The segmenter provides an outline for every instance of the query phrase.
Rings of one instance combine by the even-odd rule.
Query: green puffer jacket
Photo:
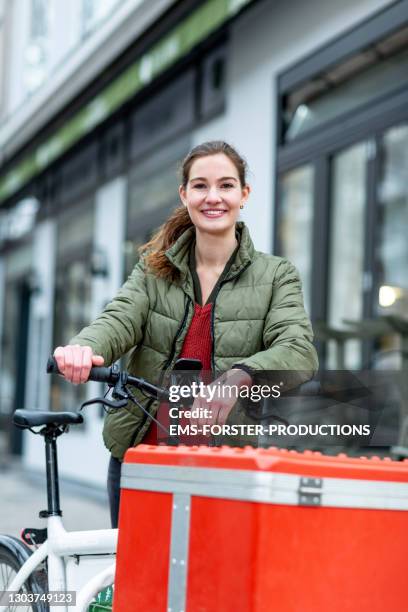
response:
[[[255,251],[247,227],[241,221],[236,227],[241,236],[239,250],[227,276],[221,284],[213,304],[212,317],[212,332],[213,342],[212,365],[213,372],[224,372],[237,363],[252,370],[288,370],[301,372],[301,382],[309,379],[318,367],[316,352],[312,344],[313,336],[310,322],[304,310],[300,280],[295,267],[285,259]],[[181,350],[194,311],[194,291],[189,265],[189,252],[195,229],[191,228],[185,232],[167,252],[167,257],[180,273],[180,280],[172,283],[146,271],[143,262],[139,262],[116,296],[93,323],[81,331],[70,343],[90,346],[94,353],[104,357],[107,366],[132,349],[128,365],[129,372],[151,381],[158,381],[160,372],[171,370]],[[103,435],[105,444],[113,456],[121,460],[127,448],[141,442],[151,422],[135,404],[129,404],[127,408],[106,416]],[[154,415],[159,405],[134,392],[140,402]],[[235,407],[227,421],[243,422],[242,415],[234,414]]]

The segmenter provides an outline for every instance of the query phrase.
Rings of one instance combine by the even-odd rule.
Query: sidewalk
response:
[[[0,533],[5,533],[19,537],[22,527],[45,527],[45,520],[38,517],[39,511],[46,508],[46,492],[44,475],[28,472],[17,462],[0,463]],[[110,528],[109,510],[107,496],[103,491],[91,490],[62,481],[60,485],[60,499],[63,516],[64,525],[67,530],[80,530]]]

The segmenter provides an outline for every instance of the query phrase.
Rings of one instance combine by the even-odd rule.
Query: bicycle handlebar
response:
[[[124,385],[129,384],[143,391],[155,399],[162,401],[169,401],[169,392],[166,390],[148,382],[142,378],[131,376],[125,371],[120,371],[116,365],[109,367],[99,366],[91,368],[88,379],[90,381],[101,382],[113,386],[120,382]],[[322,391],[320,382],[312,380],[297,387],[295,391],[296,395],[303,397],[320,395]],[[47,363],[47,373],[61,374],[58,368],[57,363],[54,357],[50,356]],[[191,405],[195,398],[191,396],[183,399],[183,403],[187,405]]]
[[[122,372],[115,366],[108,367],[98,366],[91,368],[88,379],[90,381],[102,382],[114,387],[119,381],[124,385],[129,384],[143,391],[155,399],[162,401],[169,401],[169,394],[167,390],[159,387],[146,381],[142,378],[132,376],[123,370]],[[47,363],[47,373],[61,374],[58,368],[57,362],[53,356],[50,356]]]

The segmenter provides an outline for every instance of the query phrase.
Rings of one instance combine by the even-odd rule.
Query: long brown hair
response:
[[[144,258],[147,269],[159,277],[175,280],[177,276],[177,271],[166,256],[165,253],[188,228],[193,227],[187,208],[183,205],[176,207],[168,219],[158,230],[149,241],[139,248],[140,253]],[[199,158],[222,153],[228,157],[237,169],[241,187],[246,185],[247,163],[232,146],[223,141],[209,141],[201,144],[193,148],[184,159],[181,165],[181,179],[183,187],[186,188],[192,164]]]

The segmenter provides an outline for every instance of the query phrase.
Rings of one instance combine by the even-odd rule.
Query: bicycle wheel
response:
[[[9,536],[0,536],[0,592],[6,590],[11,581],[16,575],[20,568],[32,553],[28,546],[16,538]],[[38,593],[43,593],[46,580],[42,571],[35,571],[24,584],[20,592],[21,594]],[[17,604],[12,604],[6,607],[6,612],[48,612],[48,605],[41,602],[36,603],[34,602],[26,605]]]

